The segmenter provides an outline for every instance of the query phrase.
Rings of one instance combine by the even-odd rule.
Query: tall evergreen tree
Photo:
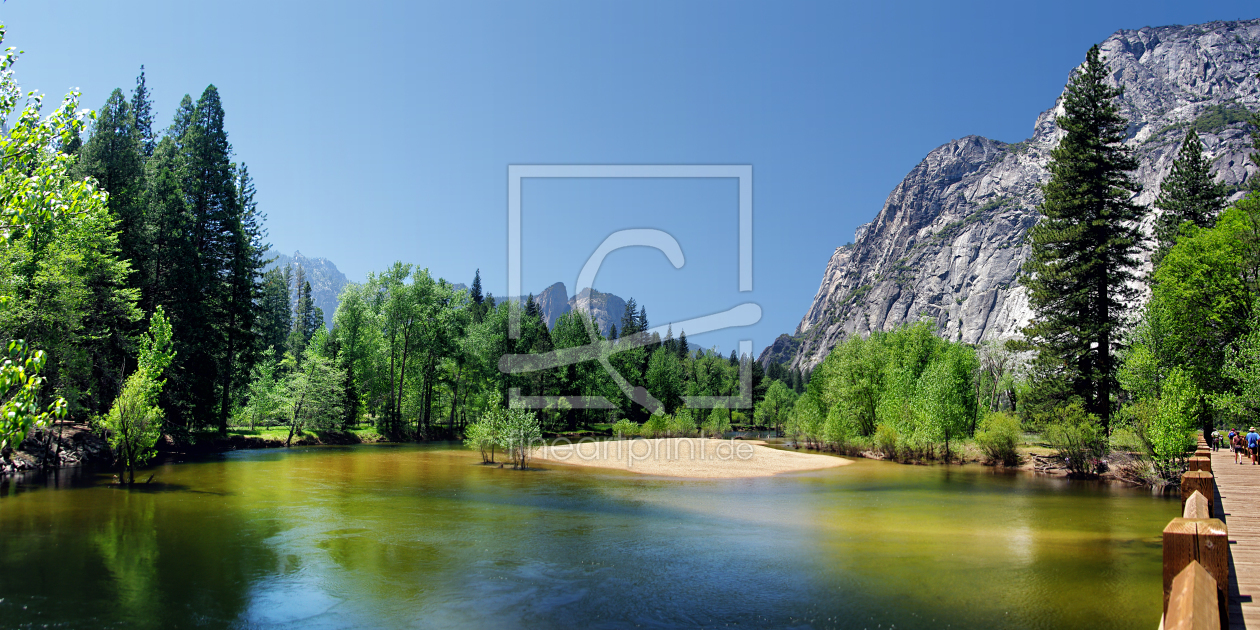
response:
[[[292,314],[288,287],[285,281],[283,273],[279,268],[274,268],[263,274],[262,295],[258,305],[256,324],[256,335],[259,346],[265,350],[268,347],[274,348],[277,355],[281,356],[287,348],[286,341],[292,325]]]
[[[202,301],[192,322],[191,355],[187,358],[196,366],[191,391],[195,424],[203,427],[215,423],[221,432],[226,430],[226,404],[215,396],[232,389],[232,377],[237,368],[237,353],[242,344],[241,333],[249,329],[240,325],[241,303],[235,302],[240,266],[237,257],[249,255],[236,185],[236,172],[230,160],[231,150],[224,124],[225,115],[217,89],[211,84],[200,96],[179,142],[184,157],[182,187],[191,217],[190,234],[197,257],[187,280],[201,290]],[[185,109],[181,102],[176,127],[180,125]]]
[[[1137,226],[1144,210],[1131,201],[1141,188],[1129,175],[1138,165],[1125,146],[1127,124],[1116,103],[1123,90],[1107,85],[1108,70],[1096,45],[1089,50],[1085,64],[1072,76],[1063,103],[1065,111],[1056,123],[1067,133],[1051,154],[1050,171],[1053,178],[1044,186],[1043,217],[1031,230],[1032,254],[1025,266],[1023,278],[1035,316],[1025,333],[1038,347],[1040,360],[1097,414],[1105,430],[1109,430],[1112,393],[1116,387],[1115,353],[1122,329],[1127,302],[1137,296],[1130,283],[1136,276],[1141,236]]]
[[[638,332],[636,314],[637,303],[632,296],[626,303],[625,310],[621,320],[620,335],[625,336],[633,335]]]
[[[1163,211],[1155,225],[1156,249],[1152,256],[1152,263],[1157,266],[1174,243],[1180,226],[1188,221],[1200,227],[1211,227],[1216,216],[1226,205],[1226,192],[1224,186],[1214,182],[1211,173],[1211,162],[1204,158],[1202,143],[1192,127],[1187,133],[1170,173],[1161,183],[1160,193],[1155,201],[1155,206]]]
[[[146,158],[152,156],[156,148],[157,140],[153,130],[153,114],[151,93],[146,85],[144,66],[142,65],[136,81],[136,86],[132,94],[131,107],[135,123],[134,128],[143,154]]]
[[[641,306],[640,305],[638,314],[635,321],[636,332],[641,332],[649,330],[649,321],[647,317],[645,307]]]
[[[92,177],[109,194],[108,207],[118,220],[118,242],[120,259],[131,261],[133,272],[128,285],[139,289],[147,284],[144,272],[151,245],[147,242],[144,195],[144,160],[136,130],[132,108],[121,90],[115,89],[100,109],[91,135],[80,151],[80,158],[74,174],[78,177]]]
[[[486,309],[479,269],[477,269],[470,289],[471,309],[474,323],[479,323],[483,321]]]
[[[680,333],[677,344],[678,348],[677,348],[680,359],[687,359],[690,353],[685,331],[680,331]]]

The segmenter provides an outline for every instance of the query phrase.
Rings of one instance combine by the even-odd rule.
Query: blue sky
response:
[[[21,85],[59,97],[72,87],[83,90],[83,107],[98,107],[115,86],[129,90],[144,63],[161,125],[167,126],[181,95],[219,86],[237,159],[250,165],[275,249],[327,257],[355,281],[400,259],[454,281],[469,282],[478,267],[489,292],[506,293],[507,169],[508,164],[752,164],[754,194],[754,292],[737,292],[737,189],[733,181],[527,181],[523,189],[524,287],[535,292],[558,280],[572,286],[586,258],[611,231],[642,226],[668,230],[679,240],[688,263],[677,271],[655,250],[626,250],[610,256],[595,287],[644,303],[654,324],[712,313],[749,300],[762,305],[761,323],[692,339],[727,351],[750,337],[757,352],[781,332],[792,332],[808,307],[833,249],[851,240],[855,227],[872,219],[893,187],[934,146],[973,133],[1013,143],[1029,136],[1037,114],[1050,106],[1087,48],[1118,29],[1260,17],[1254,2],[866,3],[817,2],[393,2],[82,2],[9,0],[0,6],[8,44],[27,52],[15,70]]]

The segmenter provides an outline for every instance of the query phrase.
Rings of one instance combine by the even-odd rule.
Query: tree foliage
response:
[[[1145,210],[1131,201],[1141,188],[1129,175],[1138,165],[1123,143],[1127,136],[1127,120],[1120,114],[1117,101],[1123,90],[1108,85],[1110,76],[1098,46],[1093,46],[1069,83],[1063,101],[1064,112],[1055,122],[1066,133],[1051,154],[1051,179],[1044,187],[1044,200],[1039,209],[1043,217],[1030,231],[1032,250],[1023,277],[1035,318],[1024,334],[1038,346],[1044,377],[1065,382],[1070,393],[1086,402],[1089,410],[1099,418],[1105,432],[1109,422],[1116,377],[1114,357],[1123,333],[1127,304],[1136,296],[1135,281],[1141,238],[1138,224]]]

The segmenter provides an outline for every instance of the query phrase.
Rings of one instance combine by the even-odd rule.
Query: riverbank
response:
[[[586,467],[620,469],[647,475],[693,478],[744,478],[773,476],[782,473],[815,470],[843,466],[853,462],[843,458],[813,453],[802,453],[771,448],[758,441],[724,440],[697,438],[659,438],[654,439],[614,440],[542,447],[535,450],[533,455],[537,460]]]
[[[87,465],[107,467],[114,463],[113,453],[106,439],[87,424],[67,422],[32,431],[19,449],[9,453],[8,462],[0,457],[0,476],[39,470],[59,469]],[[287,428],[277,427],[255,430],[232,428],[226,437],[210,432],[195,434],[188,439],[178,440],[169,435],[164,435],[155,446],[158,453],[164,455],[201,455],[239,450],[283,448],[288,435]],[[293,437],[292,446],[348,445],[387,442],[373,430],[332,431],[309,431]]]

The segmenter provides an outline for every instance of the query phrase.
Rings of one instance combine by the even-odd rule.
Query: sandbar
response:
[[[649,475],[694,478],[739,478],[764,477],[782,473],[823,469],[851,464],[850,460],[826,455],[779,450],[765,446],[762,442],[697,438],[659,438],[655,439],[615,440],[547,446],[535,449],[533,455],[536,460],[580,466],[619,469]]]

